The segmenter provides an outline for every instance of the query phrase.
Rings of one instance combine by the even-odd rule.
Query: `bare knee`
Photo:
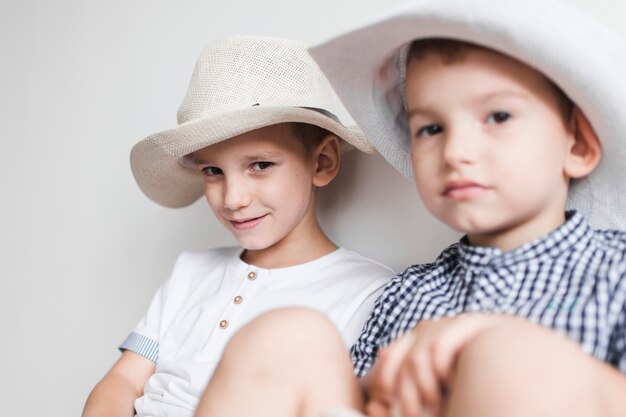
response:
[[[279,344],[297,344],[313,338],[331,338],[339,335],[333,324],[321,313],[311,309],[293,307],[278,309],[262,314],[240,329],[231,340],[231,344],[246,345],[251,342],[258,348],[268,344],[274,347]]]
[[[320,347],[330,347],[330,352],[345,351],[339,332],[326,316],[312,309],[295,307],[278,309],[262,314],[240,329],[231,339],[226,347],[221,361],[227,364],[232,361],[242,366],[246,366],[245,362],[254,362],[258,364],[260,360],[272,360],[272,358],[280,358],[282,363],[296,358],[300,360],[308,354],[318,357],[324,352],[320,352]]]
[[[257,395],[262,395],[266,398],[274,398],[276,393],[280,393],[282,406],[291,409],[299,408],[299,415],[309,416],[322,414],[323,409],[338,405],[356,407],[360,406],[361,399],[357,381],[354,375],[348,351],[335,327],[324,315],[313,310],[301,308],[287,308],[269,312],[260,316],[241,329],[230,341],[216,370],[215,377],[209,387],[216,391],[225,387],[235,387],[236,395],[249,388]],[[220,396],[224,397],[229,391],[220,391]]]
[[[597,405],[593,403],[595,387],[593,375],[588,364],[590,360],[573,342],[551,331],[529,323],[520,321],[519,325],[485,331],[467,344],[459,356],[449,402],[449,416],[478,415],[536,416],[545,415],[593,415]]]

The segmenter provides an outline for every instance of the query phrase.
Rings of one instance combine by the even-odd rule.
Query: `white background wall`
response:
[[[231,1],[95,0],[0,0],[0,404],[2,416],[78,416],[89,391],[120,354],[115,349],[143,314],[155,289],[168,275],[177,254],[184,249],[199,249],[235,243],[212,217],[204,201],[179,210],[161,208],[144,197],[134,183],[127,157],[132,145],[149,134],[175,125],[175,112],[185,92],[197,56],[209,39],[234,34],[254,34],[296,38],[312,45],[372,18],[401,0]],[[353,248],[398,270],[411,263],[427,261],[459,236],[434,220],[422,207],[412,186],[379,158],[352,153],[345,159],[339,179],[324,193],[320,208],[323,225],[338,244]],[[625,34],[626,5],[606,0],[572,0]]]

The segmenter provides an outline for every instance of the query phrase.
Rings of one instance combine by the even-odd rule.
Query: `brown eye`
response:
[[[416,134],[417,137],[426,137],[433,136],[439,134],[443,132],[443,128],[441,125],[437,124],[430,124],[419,129]]]
[[[207,176],[214,176],[221,175],[224,173],[223,172],[220,168],[212,166],[210,166],[202,169],[202,172]]]
[[[253,163],[251,167],[253,171],[265,171],[269,169],[274,164],[271,162],[264,161],[261,161]]]
[[[506,121],[511,118],[511,116],[508,112],[502,111],[497,111],[490,114],[487,119],[487,123],[493,124],[497,124],[502,123]]]

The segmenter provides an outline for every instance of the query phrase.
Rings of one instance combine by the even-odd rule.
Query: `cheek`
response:
[[[204,190],[205,198],[209,205],[212,210],[216,213],[218,209],[222,207],[221,200],[221,191],[220,187],[216,184],[205,184]]]
[[[432,181],[418,181],[416,177],[416,187],[421,200],[424,206],[432,212],[437,205],[438,200],[437,197],[438,196],[436,188]]]
[[[436,163],[433,154],[430,158],[427,156],[423,156],[414,152],[412,156],[412,166],[418,191],[421,193],[435,186],[435,182],[437,171]]]
[[[257,194],[260,199],[263,199],[266,204],[275,204],[277,207],[282,206],[289,202],[295,203],[303,200],[309,195],[311,187],[311,178],[301,173],[290,175],[286,175],[274,181],[268,181],[262,185],[262,190]]]
[[[285,190],[289,189],[290,191],[299,195],[308,194],[313,185],[312,184],[313,179],[312,177],[312,173],[304,169],[300,169],[295,172],[291,175],[283,179],[284,186]]]
[[[292,209],[300,215],[308,209],[308,205],[310,201],[312,188],[312,176],[307,172],[301,172],[288,179],[285,184],[278,197],[283,201],[287,201],[291,203]]]

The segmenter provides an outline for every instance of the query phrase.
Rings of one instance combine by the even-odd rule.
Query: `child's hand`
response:
[[[379,349],[377,360],[372,368],[362,380],[366,394],[365,412],[370,417],[393,417],[392,410],[397,398],[394,388],[396,378],[410,347],[413,343],[412,334],[414,333],[410,332],[396,340],[391,346]]]
[[[379,353],[378,361],[372,370],[368,388],[369,398],[365,410],[373,417],[384,417],[391,416],[391,408],[398,403],[403,417],[424,416],[424,411],[428,410],[435,415],[439,415],[444,403],[444,393],[451,383],[458,355],[469,341],[484,331],[517,319],[505,316],[484,314],[464,314],[450,318],[423,321],[412,331],[404,335]]]

